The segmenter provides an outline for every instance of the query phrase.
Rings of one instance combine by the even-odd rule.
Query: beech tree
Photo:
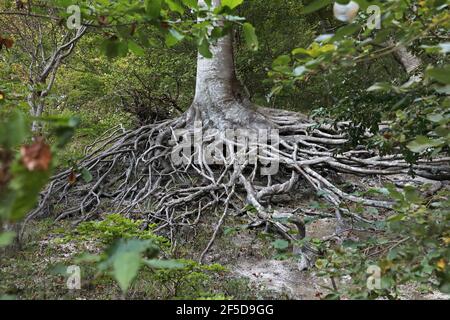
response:
[[[44,19],[39,16],[34,16],[28,13],[32,7],[32,3],[25,3],[18,1],[13,8],[8,8],[6,4],[2,4],[1,10],[0,21],[1,28],[3,33],[14,36],[16,40],[15,45],[21,52],[16,55],[22,65],[22,76],[27,78],[27,102],[29,106],[31,115],[36,119],[32,125],[32,131],[38,133],[42,128],[38,120],[43,114],[45,108],[46,98],[50,93],[52,89],[61,64],[72,54],[76,45],[86,32],[86,27],[83,26],[77,29],[69,29],[64,26],[62,21],[58,19]],[[54,10],[43,6],[43,12],[50,15]]]
[[[129,50],[139,53],[139,47],[131,37],[139,37],[147,31],[145,24],[155,24],[166,36],[166,43],[170,45],[189,37],[197,42],[199,50],[197,65],[196,93],[190,108],[178,118],[144,125],[134,130],[126,131],[121,128],[112,128],[86,149],[86,156],[73,167],[54,176],[43,194],[38,207],[30,214],[29,219],[47,214],[54,204],[66,203],[65,209],[57,215],[57,220],[76,215],[81,221],[92,218],[101,204],[106,203],[124,214],[138,212],[147,218],[147,224],[158,223],[158,231],[166,231],[172,236],[179,226],[195,226],[198,216],[210,208],[223,207],[223,214],[215,227],[211,240],[200,259],[206,254],[225,218],[231,211],[248,213],[251,226],[271,225],[287,239],[294,240],[287,227],[277,218],[294,215],[285,209],[271,206],[271,198],[308,184],[333,205],[338,223],[338,233],[345,227],[347,217],[364,222],[368,221],[347,208],[345,204],[350,203],[383,208],[392,208],[394,201],[367,198],[345,192],[325,172],[332,171],[358,175],[386,175],[414,173],[418,176],[439,180],[446,179],[450,173],[446,158],[425,159],[410,163],[396,150],[387,156],[366,147],[339,152],[340,148],[348,144],[347,121],[331,124],[318,122],[305,115],[285,110],[261,107],[252,103],[236,75],[233,52],[232,27],[241,27],[250,46],[257,47],[255,29],[233,13],[243,0],[181,1],[184,5],[199,16],[193,20],[171,20],[170,14],[183,14],[186,8],[176,1],[150,0],[131,4],[120,3],[117,9],[132,12],[125,21],[103,14],[101,5],[95,11],[96,18],[89,18],[100,23],[96,26],[86,22],[85,27],[114,28],[114,24],[127,27],[126,31],[117,27],[117,34],[109,37],[103,45],[109,56],[124,54]],[[274,62],[274,75],[284,74],[280,82],[302,77],[307,71],[317,72],[337,51],[336,45],[314,43],[311,48],[296,52],[308,55],[311,61],[305,66],[286,67],[290,57],[281,57]],[[186,149],[177,132],[183,130],[182,137],[194,137],[198,127],[195,123],[201,123],[200,132],[206,133],[201,141],[191,140],[192,154],[183,154],[184,161],[174,161],[173,155]],[[278,134],[276,144],[251,140],[254,136],[270,130]],[[313,249],[306,245],[300,269],[311,265]],[[280,169],[274,174],[261,176],[259,169],[275,162]],[[244,141],[227,137],[227,130],[238,130]],[[211,152],[216,155],[216,162],[207,161]],[[256,157],[256,161],[240,161],[252,157]],[[374,133],[365,132],[369,137]],[[117,16],[123,18],[120,11]]]
[[[449,90],[448,41],[449,14],[442,0],[412,1],[337,1],[340,19],[344,24],[329,28],[324,24],[320,35],[307,46],[296,48],[276,58],[268,75],[273,83],[271,98],[302,83],[307,86],[311,78],[322,79],[324,74],[352,69],[385,56],[395,57],[404,68],[406,81],[370,83],[366,91],[373,94],[388,93],[391,98],[383,110],[343,104],[327,110],[315,110],[311,116],[282,109],[283,105],[272,104],[272,108],[263,107],[252,102],[246,89],[237,76],[233,46],[236,33],[242,34],[249,48],[258,49],[257,29],[236,13],[243,0],[204,0],[86,1],[55,0],[51,1],[6,1],[9,9],[0,12],[0,17],[23,17],[24,21],[52,21],[63,27],[70,14],[66,10],[68,5],[77,5],[80,13],[78,31],[68,31],[62,42],[55,43],[49,56],[39,40],[43,32],[37,28],[37,43],[28,48],[22,43],[32,60],[30,82],[33,117],[41,114],[59,66],[82,36],[92,32],[100,50],[109,58],[124,57],[128,54],[143,55],[152,34],[162,35],[169,48],[184,40],[196,43],[198,50],[196,84],[192,103],[175,118],[151,123],[140,123],[137,128],[112,127],[86,148],[84,156],[50,178],[36,206],[26,220],[51,215],[58,220],[71,217],[79,222],[94,218],[106,208],[120,215],[144,218],[144,227],[174,239],[179,231],[197,227],[202,216],[214,210],[219,212],[217,223],[211,227],[211,238],[198,259],[203,261],[228,215],[247,217],[246,227],[273,229],[291,243],[300,270],[313,266],[332,279],[334,297],[339,297],[337,278],[347,275],[359,282],[357,295],[364,297],[393,296],[397,284],[418,280],[449,292],[448,246],[449,202],[445,181],[450,179],[449,156]],[[0,123],[0,203],[0,225],[19,220],[32,208],[38,192],[48,180],[55,151],[39,136],[32,144],[19,147],[27,139],[25,118],[18,112]],[[329,203],[327,214],[301,207],[280,206],[275,196],[303,192],[308,187]],[[407,182],[400,181],[354,193],[342,185],[343,174],[364,177],[401,175]],[[337,229],[318,245],[308,239],[307,217],[324,215],[328,218],[334,214]],[[373,266],[372,256],[377,256],[386,286],[376,291],[365,290],[367,266]],[[360,253],[339,245],[349,238],[348,229],[375,230],[378,239],[357,242]],[[376,4],[382,13],[382,29],[369,28],[367,22],[368,4]],[[301,6],[303,14],[331,9],[332,0],[315,0]],[[0,50],[15,48],[12,38],[21,37],[19,28],[6,36],[0,35]],[[125,292],[136,274],[125,268],[116,277]],[[74,123],[70,120],[55,132],[63,141],[73,133]],[[0,245],[10,243],[14,233],[0,233]],[[290,243],[278,239],[276,246],[286,249]],[[132,263],[139,265],[139,254],[147,248],[143,245]],[[390,217],[379,219],[377,207]],[[121,257],[125,266],[129,261],[129,254]],[[0,90],[0,103],[4,103],[5,94]],[[9,135],[15,129],[20,135]],[[130,248],[122,242],[125,252]],[[382,114],[371,119],[373,113]]]

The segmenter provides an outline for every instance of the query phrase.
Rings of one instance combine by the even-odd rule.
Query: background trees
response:
[[[36,132],[40,130],[39,122],[37,120],[43,113],[46,104],[45,99],[50,93],[54,84],[58,71],[62,64],[72,53],[77,43],[86,32],[86,27],[81,27],[76,30],[71,30],[65,27],[62,21],[54,18],[44,19],[41,17],[34,17],[26,15],[31,9],[31,3],[26,4],[18,1],[13,9],[15,11],[9,11],[12,6],[7,3],[4,4],[2,9],[6,9],[0,18],[0,22],[3,34],[9,36],[14,36],[14,44],[13,55],[9,56],[8,64],[14,64],[19,68],[18,73],[22,79],[26,79],[27,93],[27,102],[29,106],[31,116],[36,118],[32,126],[32,131]],[[50,16],[55,14],[55,9],[43,5],[40,11],[46,13]]]
[[[385,155],[400,150],[411,165],[423,157],[430,159],[440,154],[448,155],[450,138],[448,127],[450,117],[448,89],[448,31],[450,20],[447,3],[443,1],[396,1],[382,2],[357,1],[361,11],[355,20],[332,33],[319,35],[309,46],[293,49],[290,55],[281,56],[275,61],[271,75],[279,85],[274,88],[275,93],[285,86],[291,88],[311,77],[322,78],[323,73],[362,71],[361,63],[371,67],[374,61],[385,60],[388,55],[398,60],[405,73],[398,77],[384,76],[382,81],[367,85],[366,89],[336,102],[333,108],[321,108],[316,114],[321,116],[328,115],[336,121],[348,121],[349,142],[354,145],[362,144],[376,147]],[[383,229],[391,244],[381,249],[382,255],[378,257],[383,276],[381,290],[352,292],[358,297],[373,297],[379,294],[397,297],[399,284],[414,280],[422,283],[433,282],[428,275],[437,275],[437,284],[443,292],[448,292],[448,232],[439,228],[448,225],[448,214],[442,212],[448,210],[448,188],[426,200],[413,185],[404,185],[403,191],[397,190],[395,185],[389,184],[385,190],[396,200],[396,214],[386,219]],[[330,254],[329,258],[320,262],[319,266],[332,276],[345,274],[349,275],[357,282],[358,276],[379,252],[370,253],[373,248],[379,246],[379,242],[370,240],[362,244],[348,244]],[[366,11],[368,5],[379,5],[381,29],[368,28]],[[311,12],[329,6],[332,1],[314,1],[303,12]],[[381,121],[389,121],[389,127],[378,134]],[[375,135],[366,140],[366,130],[372,131]],[[343,293],[334,288],[333,296],[338,297]],[[362,265],[355,261],[365,261]]]

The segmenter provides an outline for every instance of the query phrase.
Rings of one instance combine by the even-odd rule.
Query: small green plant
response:
[[[183,259],[179,260],[166,260],[157,258],[162,250],[167,252],[170,247],[170,241],[164,237],[153,234],[153,224],[146,230],[142,230],[142,220],[132,220],[119,214],[108,214],[104,220],[83,222],[72,232],[61,240],[66,241],[86,241],[95,239],[108,247],[99,254],[84,254],[76,259],[75,263],[94,263],[95,274],[94,279],[104,275],[110,276],[116,280],[125,295],[142,270],[147,272],[140,273],[143,277],[147,274],[146,281],[152,283],[152,288],[165,287],[167,296],[171,298],[182,298],[223,299],[223,295],[210,290],[209,285],[214,275],[227,271],[220,264],[202,265],[192,260]]]
[[[226,268],[219,264],[203,265],[195,261],[183,259],[177,261],[183,265],[183,268],[159,269],[151,276],[156,282],[156,286],[163,286],[168,289],[170,295],[176,299],[224,299],[225,297],[222,293],[218,292],[211,286],[214,276],[222,274],[226,272]]]
[[[63,238],[64,241],[77,240],[85,240],[96,239],[105,244],[109,244],[118,239],[130,239],[151,240],[160,248],[164,250],[168,249],[170,246],[169,240],[161,236],[157,236],[153,232],[154,225],[150,225],[146,230],[142,230],[143,220],[132,220],[119,214],[108,214],[103,221],[88,221],[79,224],[77,228],[68,235]]]

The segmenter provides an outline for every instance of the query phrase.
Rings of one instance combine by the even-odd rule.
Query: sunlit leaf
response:
[[[256,35],[255,28],[249,23],[244,23],[243,28],[244,32],[244,36],[247,44],[251,49],[255,51],[258,50],[258,45],[259,47],[258,40],[258,39]]]
[[[226,6],[230,8],[230,9],[234,9],[235,8],[243,3],[243,0],[222,0],[221,3],[221,5],[225,7]]]
[[[450,65],[447,65],[443,67],[436,67],[427,69],[426,73],[428,77],[429,77],[441,83],[446,84],[450,84]]]
[[[435,147],[440,145],[442,143],[438,140],[433,140],[427,137],[423,136],[418,136],[414,141],[410,142],[407,146],[411,151],[418,153],[420,153],[430,148]]]
[[[143,56],[145,53],[144,49],[135,42],[131,40],[128,43],[128,47],[131,52],[138,56]]]
[[[145,260],[144,263],[149,266],[156,269],[180,269],[184,267],[185,266],[183,263],[176,260],[163,260],[153,259],[151,260]]]
[[[7,246],[12,243],[16,235],[15,232],[2,232],[4,233],[0,233],[0,248],[3,247]]]
[[[116,255],[114,259],[113,266],[113,273],[115,278],[119,284],[120,288],[125,292],[127,291],[133,279],[137,276],[141,263],[141,258],[139,252],[131,251],[127,252],[122,252]]]
[[[145,6],[146,12],[149,17],[154,19],[160,16],[162,5],[162,0],[145,0]]]
[[[203,57],[208,58],[212,58],[213,56],[210,50],[208,41],[207,40],[203,40],[198,47],[199,52]]]

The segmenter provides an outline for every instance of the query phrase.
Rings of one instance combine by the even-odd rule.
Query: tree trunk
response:
[[[27,100],[28,104],[30,108],[30,115],[34,118],[32,123],[32,127],[31,129],[34,135],[39,134],[42,129],[42,125],[39,120],[35,119],[41,117],[44,109],[44,101],[40,95],[40,93],[36,92],[34,88],[33,88],[29,94]]]
[[[213,56],[211,59],[203,57],[199,52],[197,62],[196,93],[191,107],[188,113],[188,122],[197,121],[202,121],[205,128],[213,128],[221,130],[228,128],[251,128],[255,129],[264,128],[268,128],[274,126],[269,122],[264,115],[257,111],[257,107],[252,105],[243,87],[236,76],[234,60],[232,38],[230,34],[221,38],[214,44],[209,47]],[[222,0],[212,0],[214,8],[220,6]],[[205,6],[205,1],[199,0],[199,6]]]
[[[408,50],[404,45],[400,45],[396,51],[395,50],[394,54],[396,58],[400,63],[404,69],[406,73],[410,75],[420,67],[422,62],[421,62],[420,58],[419,58],[409,51]]]

